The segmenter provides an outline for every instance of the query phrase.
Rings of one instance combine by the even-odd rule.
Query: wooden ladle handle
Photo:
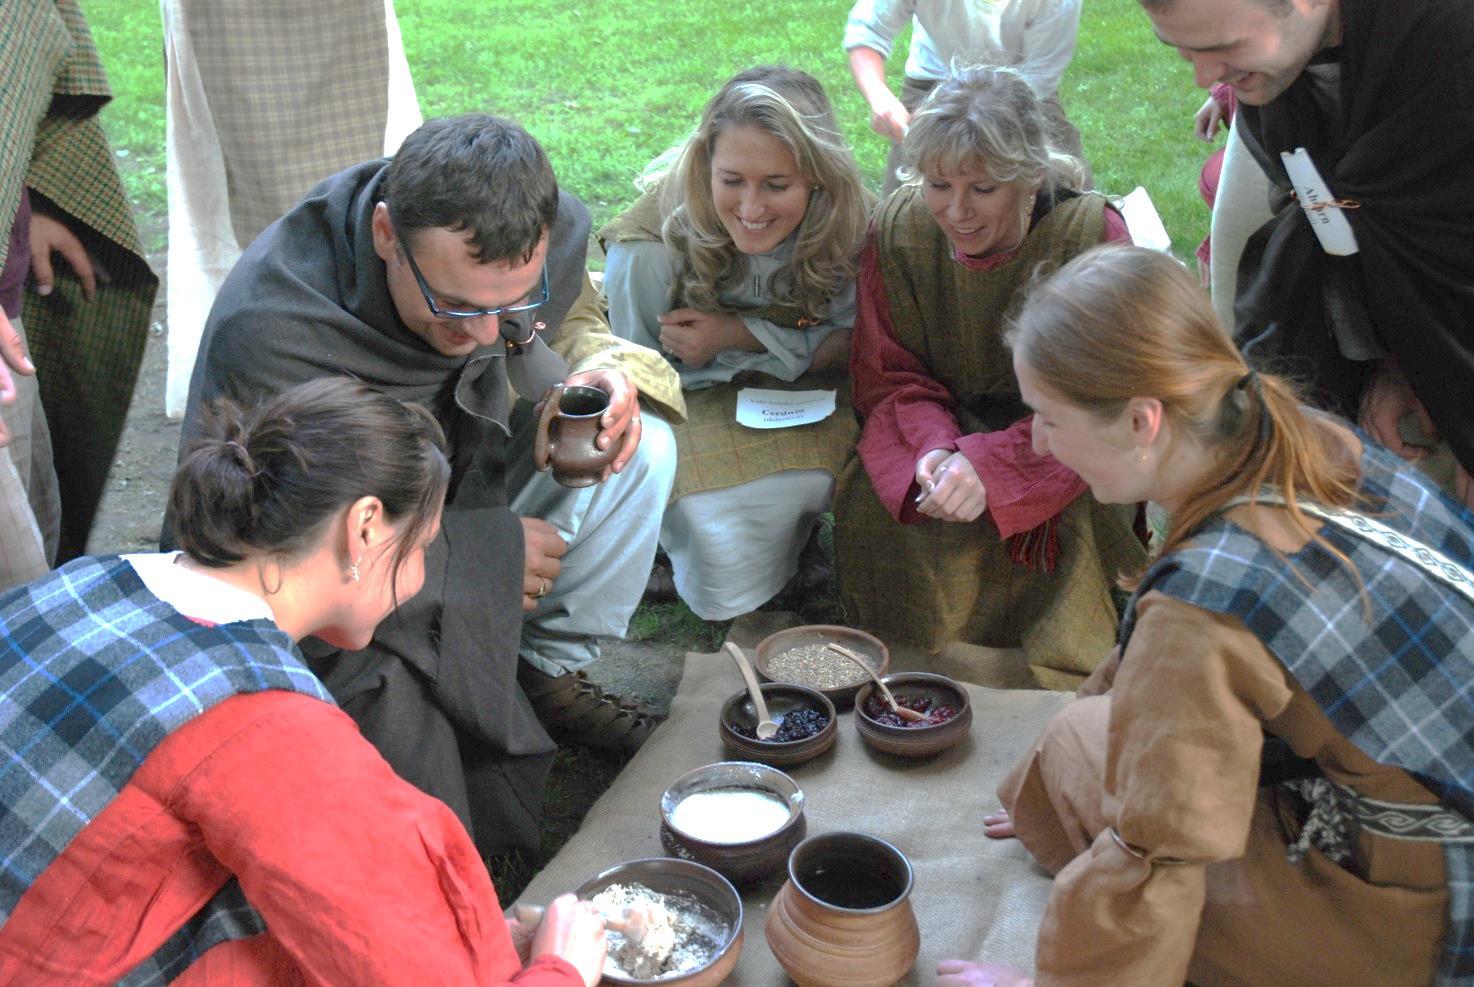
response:
[[[777,733],[778,726],[769,713],[759,684],[750,662],[740,648],[732,642],[726,642],[724,646],[737,665],[745,681],[759,719],[758,725],[755,731],[760,739],[769,739]]]
[[[861,656],[845,646],[832,642],[825,642],[828,648],[859,665],[873,680],[893,711],[902,719],[914,722],[920,722],[929,719],[926,715],[898,704],[894,696],[869,663]]]

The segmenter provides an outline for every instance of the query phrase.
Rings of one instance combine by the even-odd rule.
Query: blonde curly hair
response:
[[[758,66],[732,77],[706,106],[696,131],[681,145],[654,161],[641,180],[642,188],[659,187],[663,241],[680,260],[675,285],[683,304],[705,311],[724,311],[718,295],[741,279],[746,265],[715,208],[712,193],[712,160],[718,136],[728,127],[752,125],[775,137],[792,153],[801,175],[812,189],[806,212],[797,229],[792,258],[770,288],[778,300],[796,305],[809,317],[821,320],[831,300],[854,278],[874,199],[864,185],[854,157],[839,131],[829,99],[816,79],[804,72],[780,66]]]

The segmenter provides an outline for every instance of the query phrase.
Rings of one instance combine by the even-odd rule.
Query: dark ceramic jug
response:
[[[544,401],[534,440],[534,464],[539,471],[552,470],[554,479],[562,485],[574,488],[587,487],[599,482],[604,471],[618,454],[621,444],[617,442],[602,450],[597,447],[596,440],[601,428],[600,420],[609,407],[610,396],[598,387],[559,384],[552,386]]]

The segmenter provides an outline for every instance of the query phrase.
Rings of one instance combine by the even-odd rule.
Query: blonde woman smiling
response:
[[[661,543],[671,560],[676,589],[695,613],[708,620],[727,619],[755,609],[775,595],[792,576],[818,516],[829,508],[835,480],[857,436],[843,375],[853,320],[856,263],[871,203],[822,87],[809,75],[792,69],[768,66],[746,70],[727,82],[705,108],[697,131],[675,152],[667,170],[657,161],[645,197],[599,233],[608,254],[605,286],[615,333],[664,352],[680,372],[690,420],[675,427],[679,459],[676,484],[662,524]],[[762,431],[735,424],[736,395],[742,387],[839,390],[838,409],[822,423]]]

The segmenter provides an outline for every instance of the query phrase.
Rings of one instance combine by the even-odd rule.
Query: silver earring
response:
[[[360,573],[359,564],[361,561],[361,557],[360,559],[352,563],[349,568],[349,572],[353,581],[358,583],[360,580]]]

